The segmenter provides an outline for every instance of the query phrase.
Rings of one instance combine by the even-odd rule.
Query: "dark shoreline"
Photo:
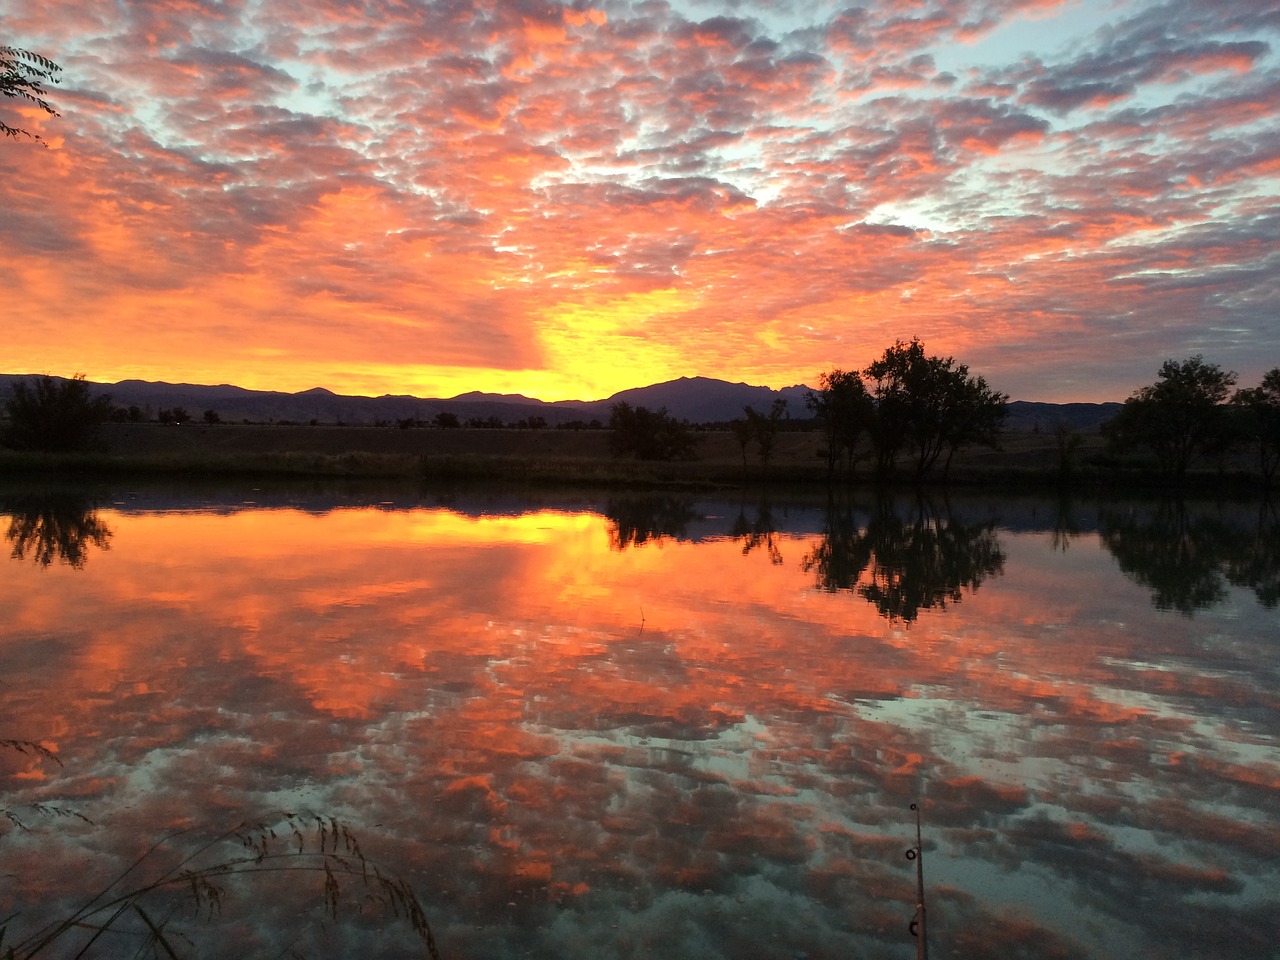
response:
[[[1257,497],[1266,493],[1260,473],[1240,463],[1196,469],[1178,481],[1149,467],[1127,465],[1106,457],[1101,438],[1092,434],[1067,473],[1062,472],[1052,436],[1029,433],[1007,434],[998,450],[971,448],[958,453],[949,473],[917,478],[909,460],[889,478],[876,478],[865,463],[851,476],[830,477],[818,453],[819,435],[799,432],[785,434],[775,457],[764,467],[749,455],[744,469],[740,449],[727,432],[700,431],[700,457],[693,460],[665,462],[622,460],[609,456],[605,431],[535,430],[401,430],[393,428],[253,425],[111,425],[94,451],[52,454],[0,450],[0,480],[7,483],[189,481],[357,480],[444,484],[485,483],[618,489],[712,491],[757,487],[854,488],[882,486],[935,491],[970,488],[1077,495],[1145,495]]]

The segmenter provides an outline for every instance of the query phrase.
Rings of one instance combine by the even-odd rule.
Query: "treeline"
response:
[[[1180,482],[1194,464],[1205,461],[1222,463],[1231,454],[1251,450],[1267,487],[1273,482],[1280,459],[1280,367],[1269,370],[1256,387],[1237,389],[1238,375],[1196,355],[1184,361],[1167,360],[1161,367],[1157,381],[1138,390],[1126,400],[1119,414],[1102,427],[1112,453],[1121,456],[1147,455],[1163,473]]]
[[[418,418],[404,418],[395,421],[395,426],[401,430],[430,428],[439,429],[501,429],[540,430],[552,428],[547,419],[538,415],[532,415],[512,421],[505,421],[494,415],[486,417],[471,417],[464,420],[451,411],[441,411],[429,420]],[[597,430],[605,428],[603,422],[597,419],[587,420],[577,419],[556,424],[553,429],[576,430]],[[389,426],[391,421],[376,421],[374,426]]]
[[[828,480],[896,476],[902,463],[917,481],[939,474],[945,480],[957,451],[973,446],[998,447],[1010,399],[953,358],[928,355],[920,339],[897,342],[861,371],[836,368],[823,372],[805,400],[806,417],[793,419],[785,400],[776,400],[767,412],[745,407],[742,417],[721,425],[739,442],[745,476],[751,452],[766,472],[780,434],[791,429],[810,429],[820,434],[817,455],[825,461]],[[1167,360],[1161,367],[1156,381],[1135,391],[1102,430],[1107,449],[1093,456],[1095,470],[1153,470],[1179,484],[1196,465],[1239,466],[1247,454],[1268,488],[1280,467],[1280,367],[1269,370],[1257,386],[1238,388],[1238,375],[1196,356],[1183,361]],[[151,412],[135,407],[115,408],[107,397],[94,394],[82,374],[63,382],[47,377],[15,382],[3,408],[7,419],[0,427],[0,443],[19,450],[66,452],[85,448],[108,420],[149,421]],[[559,429],[607,429],[612,456],[653,461],[696,459],[700,428],[669,413],[621,402],[612,405],[607,425],[595,420],[559,424]],[[445,410],[430,420],[408,419],[393,422],[400,429],[512,428],[546,430],[548,421],[536,414],[510,425],[494,417],[464,420]],[[1084,437],[1066,423],[1053,424],[1060,479],[1071,478]],[[181,424],[193,419],[184,408],[161,409],[155,419]],[[216,411],[206,410],[202,418],[208,425],[222,422]]]
[[[998,446],[1010,399],[953,359],[927,355],[920,340],[898,341],[862,371],[835,368],[818,375],[819,389],[809,391],[805,404],[824,440],[818,454],[826,460],[828,479],[855,477],[864,463],[867,476],[894,477],[900,460],[909,461],[914,478],[921,480],[938,471],[946,479],[955,453],[968,446]],[[1280,466],[1280,367],[1269,370],[1257,386],[1237,389],[1238,375],[1196,355],[1184,361],[1165,360],[1154,383],[1136,390],[1102,429],[1107,448],[1095,465],[1112,470],[1152,468],[1175,484],[1184,482],[1191,467],[1207,463],[1222,470],[1230,459],[1248,455],[1269,489]],[[664,409],[654,412],[617,403],[610,420],[615,454],[643,459],[692,458],[695,441],[692,425],[670,417]],[[748,449],[754,446],[763,470],[768,466],[776,438],[787,414],[785,401],[778,400],[766,415],[745,407],[744,417],[727,424],[741,446],[745,473]],[[1053,425],[1060,480],[1070,480],[1084,436],[1062,421]]]
[[[995,446],[1007,413],[1008,396],[990,388],[983,377],[974,375],[951,357],[928,356],[919,338],[906,343],[899,340],[862,371],[835,369],[819,375],[819,389],[809,391],[805,403],[824,440],[819,454],[826,460],[829,480],[842,471],[851,477],[860,461],[871,459],[876,476],[891,476],[904,454],[913,460],[915,477],[922,479],[938,468],[945,478],[956,451],[971,445]],[[664,409],[655,412],[615,403],[610,421],[615,454],[643,459],[670,459],[693,456],[692,425],[674,420]],[[767,468],[786,412],[786,402],[778,399],[766,414],[746,406],[743,418],[728,424],[742,450],[745,472],[749,447],[755,446],[762,468]]]
[[[68,381],[45,376],[12,383],[10,396],[0,407],[0,445],[19,450],[46,452],[69,452],[87,448],[105,423],[179,425],[198,422],[208,425],[222,424],[225,420],[216,409],[206,409],[198,417],[181,405],[161,408],[114,405],[108,395],[94,393],[82,373]],[[552,428],[546,418],[535,414],[512,421],[504,421],[496,416],[463,418],[452,412],[442,410],[429,420],[415,417],[374,421],[374,427],[395,427],[399,429],[506,429],[539,430]],[[579,419],[556,424],[555,429],[578,430],[603,429],[606,425],[598,419],[586,420]],[[268,421],[277,426],[320,426],[320,421],[313,419],[306,423],[283,419]],[[247,424],[262,422],[244,419],[236,422]]]

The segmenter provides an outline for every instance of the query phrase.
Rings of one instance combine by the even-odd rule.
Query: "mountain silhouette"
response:
[[[205,385],[129,380],[112,383],[90,383],[96,392],[108,394],[117,407],[137,406],[150,416],[160,409],[182,407],[196,420],[211,409],[224,421],[347,423],[351,424],[433,419],[438,413],[450,412],[462,420],[496,418],[507,424],[539,416],[550,425],[597,420],[607,422],[612,404],[623,402],[652,409],[665,408],[670,415],[695,423],[719,423],[741,418],[746,405],[766,413],[776,399],[787,400],[787,415],[795,420],[810,418],[804,401],[809,388],[799,384],[778,390],[702,377],[683,377],[666,382],[621,391],[604,400],[547,402],[518,395],[469,392],[447,399],[422,398],[405,395],[362,396],[340,395],[320,386],[296,393],[251,390],[227,384]],[[1008,430],[1050,429],[1059,419],[1078,430],[1091,432],[1121,408],[1119,403],[1085,403],[1057,404],[1016,401],[1009,405]],[[32,374],[0,374],[0,403],[9,396],[13,381],[33,379]]]

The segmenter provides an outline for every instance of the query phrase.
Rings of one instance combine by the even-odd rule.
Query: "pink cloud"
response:
[[[26,370],[95,367],[94,375],[242,379],[250,386],[305,388],[339,373],[332,356],[356,356],[388,390],[427,389],[414,367],[428,363],[433,392],[462,391],[502,369],[607,395],[626,373],[574,368],[547,338],[547,317],[569,317],[588,288],[598,301],[664,292],[683,309],[614,321],[613,328],[657,336],[655,356],[699,356],[697,372],[655,360],[667,374],[810,379],[838,337],[864,360],[887,330],[906,326],[949,352],[998,359],[1012,308],[1025,318],[1020,334],[1060,350],[1063,331],[1109,330],[1116,296],[1176,353],[1196,323],[1227,310],[1255,348],[1221,361],[1246,372],[1277,336],[1256,276],[1267,255],[1255,244],[1227,243],[1213,261],[1237,266],[1209,291],[1162,292],[1125,280],[1145,262],[1195,260],[1206,210],[1262,217],[1278,153],[1262,129],[1274,98],[1272,26],[1246,3],[1211,18],[1193,4],[1173,4],[1165,31],[1143,7],[1063,53],[1045,46],[1023,60],[942,72],[938,62],[1019,17],[1053,18],[1057,5],[954,1],[853,9],[789,27],[725,10],[688,20],[663,4],[604,9],[514,3],[380,8],[370,17],[334,2],[274,16],[268,7],[143,4],[119,15],[48,4],[14,22],[20,38],[65,63],[59,118],[23,115],[55,149],[6,149],[3,237],[21,300],[11,362]],[[1078,389],[1079,378],[1023,377],[1021,362],[989,371],[1007,391]],[[194,310],[204,319],[192,329],[165,333],[156,315]],[[886,222],[913,231],[905,245],[863,230]],[[134,336],[104,338],[88,318],[106,315]],[[228,343],[251,344],[274,362],[250,362]],[[335,198],[362,198],[335,219]],[[779,341],[780,328],[812,333]],[[744,315],[759,331],[731,328]]]

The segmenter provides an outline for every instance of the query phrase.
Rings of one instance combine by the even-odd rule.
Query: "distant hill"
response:
[[[139,406],[150,419],[159,409],[181,407],[197,420],[208,410],[214,410],[223,421],[278,422],[282,421],[360,424],[418,419],[428,421],[443,411],[455,414],[460,420],[497,418],[506,424],[539,415],[551,425],[594,416],[584,407],[511,397],[490,400],[470,399],[475,394],[449,400],[390,395],[371,397],[338,395],[322,387],[295,393],[250,390],[225,384],[213,386],[127,380],[116,383],[93,383],[98,391],[108,394],[117,407]],[[8,395],[11,381],[25,379],[29,375],[0,375],[0,397]]]
[[[1063,422],[1078,432],[1093,433],[1099,431],[1102,424],[1116,415],[1123,406],[1120,402],[1055,404],[1039,402],[1011,401],[1004,429],[1018,432],[1051,431],[1057,422]]]
[[[135,380],[92,384],[98,391],[109,395],[118,407],[139,406],[150,419],[161,408],[184,407],[195,420],[213,409],[223,421],[347,423],[351,424],[433,419],[440,412],[450,412],[462,420],[496,418],[506,424],[540,416],[552,426],[573,421],[608,420],[611,405],[620,401],[653,409],[664,407],[670,415],[696,423],[716,423],[740,418],[746,405],[765,413],[777,398],[787,400],[789,417],[805,420],[809,415],[804,401],[809,388],[800,384],[779,390],[694,376],[622,391],[604,400],[546,402],[517,395],[468,392],[446,400],[397,395],[370,397],[339,395],[320,387],[296,393],[250,390],[226,384],[209,386]],[[1118,403],[1082,403],[1060,404],[1015,401],[1010,404],[1007,429],[1019,431],[1049,430],[1060,420],[1083,432],[1093,432],[1122,406]],[[8,396],[13,381],[28,379],[34,375],[0,374],[0,398]]]
[[[670,415],[697,423],[725,422],[741,417],[747,405],[760,412],[767,412],[776,398],[788,401],[788,414],[793,418],[807,419],[810,415],[805,406],[805,397],[810,388],[798,384],[775,391],[768,388],[699,377],[679,379],[645,387],[622,391],[599,403],[607,413],[609,405],[620,401],[653,409],[664,407]]]

